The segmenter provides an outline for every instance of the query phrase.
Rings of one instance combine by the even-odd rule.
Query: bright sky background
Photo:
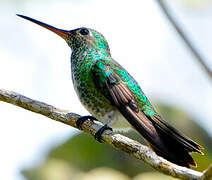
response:
[[[84,115],[89,113],[82,107],[73,89],[69,61],[71,52],[65,41],[49,31],[16,16],[16,13],[23,14],[55,26],[69,30],[82,26],[86,26],[100,31],[108,40],[113,58],[125,67],[140,84],[144,91],[151,99],[158,100],[183,109],[197,119],[202,126],[212,135],[212,126],[211,122],[212,112],[212,84],[205,73],[184,46],[160,11],[155,2],[150,0],[143,1],[139,0],[127,1],[101,0],[103,1],[94,0],[62,1],[33,1],[17,4],[1,3],[0,10],[1,19],[0,40],[0,88],[16,91],[29,97]],[[0,153],[1,179],[11,180],[16,179],[20,180],[24,178],[18,173],[23,167],[36,163],[41,163],[43,158],[50,148],[66,140],[73,132],[77,132],[72,128],[38,115],[8,104],[0,103],[0,140],[1,144]],[[189,35],[205,56],[212,69],[212,35],[212,13],[211,9],[191,9],[183,7],[179,4],[171,4],[179,20],[183,22]]]

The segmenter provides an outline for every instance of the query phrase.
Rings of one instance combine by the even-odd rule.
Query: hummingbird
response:
[[[111,57],[109,46],[104,36],[95,30],[89,28],[83,27],[71,30],[67,30],[59,29],[45,23],[23,15],[17,14],[20,17],[35,23],[55,33],[64,39],[71,49],[71,71],[74,88],[83,106],[87,109],[91,116],[83,116],[78,119],[76,123],[80,129],[84,121],[89,120],[97,120],[103,123],[105,125],[96,132],[95,137],[98,141],[102,142],[101,136],[104,131],[109,129],[116,132],[127,131],[134,128],[145,140],[150,147],[157,155],[162,157],[171,162],[184,167],[196,166],[196,163],[189,153],[192,152],[196,152],[202,154],[200,145],[184,135],[165,121],[163,117],[157,112],[148,99],[135,79],[117,62]]]

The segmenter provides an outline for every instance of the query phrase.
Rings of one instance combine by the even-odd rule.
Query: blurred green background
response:
[[[82,115],[89,114],[81,105],[73,89],[71,79],[70,64],[69,60],[71,51],[65,42],[52,33],[38,26],[17,17],[16,13],[23,14],[50,24],[59,28],[70,29],[86,26],[101,32],[109,42],[113,58],[126,68],[139,83],[144,91],[166,120],[203,146],[205,155],[192,154],[197,162],[198,166],[196,170],[205,170],[212,160],[212,125],[211,121],[212,113],[212,90],[211,81],[206,74],[192,56],[158,7],[155,0],[145,1],[135,0],[131,1],[95,0],[48,0],[44,1],[38,0],[0,0],[0,25],[0,88],[15,91],[30,97]],[[72,179],[77,180],[114,179],[119,180],[174,179],[158,173],[143,163],[105,144],[98,143],[90,136],[65,125],[5,103],[0,103],[0,111],[1,115],[0,138],[1,144],[0,153],[1,179],[21,180],[25,179],[36,180],[61,180]],[[204,55],[207,65],[212,68],[212,35],[212,0],[174,0],[172,1],[165,1],[176,18],[180,22],[197,49]],[[143,143],[142,138],[135,132],[130,132],[126,135]]]

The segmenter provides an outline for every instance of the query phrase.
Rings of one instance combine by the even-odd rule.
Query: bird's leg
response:
[[[93,122],[94,120],[98,120],[94,117],[92,116],[82,116],[78,118],[76,122],[76,126],[80,129],[82,129],[82,127],[83,123],[87,120],[89,120]]]
[[[100,128],[95,134],[94,137],[97,141],[101,143],[105,141],[102,140],[102,135],[105,130],[109,130],[113,131],[113,129],[106,124]]]

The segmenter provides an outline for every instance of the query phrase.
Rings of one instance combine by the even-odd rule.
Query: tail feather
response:
[[[200,150],[201,146],[187,137],[183,135],[177,130],[161,119],[159,116],[157,117],[154,116],[153,118],[149,118],[156,130],[160,139],[162,146],[158,147],[151,145],[151,146],[156,153],[158,155],[176,164],[190,168],[189,167],[191,166],[189,165],[196,166],[196,162],[193,159],[189,152],[197,152],[201,154],[203,154]]]
[[[201,146],[187,137],[183,135],[173,127],[167,123],[159,116],[146,116],[143,112],[139,111],[138,112],[134,112],[128,107],[119,110],[121,111],[123,115],[128,121],[146,140],[151,147],[156,153],[158,155],[164,158],[169,161],[179,165],[181,166],[190,167],[190,165],[195,166],[196,166],[196,164],[192,157],[189,153],[192,152],[197,152],[201,154],[203,153],[200,150]]]
[[[169,136],[171,135],[179,141],[184,144],[185,148],[190,152],[197,152],[201,154],[204,154],[199,150],[203,147],[201,146],[192,140],[181,133],[176,129],[170,125],[164,120],[163,119],[161,116],[157,115],[156,114],[153,118],[155,125],[163,131]]]

